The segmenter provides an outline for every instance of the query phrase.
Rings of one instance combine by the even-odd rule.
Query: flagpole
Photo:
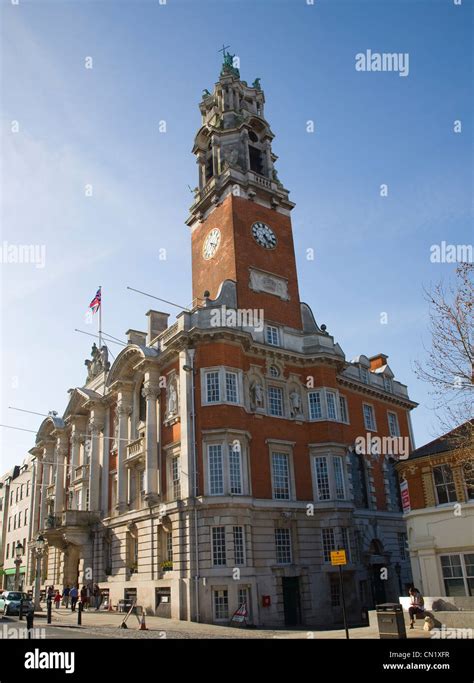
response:
[[[98,325],[99,349],[103,348],[102,347],[102,286],[99,287],[100,295],[99,314],[98,321]]]

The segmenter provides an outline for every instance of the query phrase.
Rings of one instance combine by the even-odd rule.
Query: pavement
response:
[[[33,637],[51,639],[65,638],[70,639],[82,638],[105,639],[280,639],[345,639],[345,629],[329,630],[312,630],[308,628],[286,629],[242,628],[199,623],[149,616],[145,617],[147,630],[140,630],[140,625],[136,616],[131,614],[126,621],[127,629],[119,628],[127,614],[114,612],[87,610],[82,613],[82,626],[78,625],[78,612],[73,613],[65,608],[52,610],[52,622],[49,626],[46,622],[46,611],[35,613]],[[17,617],[2,617],[0,621],[0,638],[26,638],[26,620],[19,621]],[[370,626],[349,629],[350,639],[379,639],[379,632],[375,621],[372,617]],[[429,632],[423,631],[421,622],[412,630],[407,630],[407,638],[430,638]]]

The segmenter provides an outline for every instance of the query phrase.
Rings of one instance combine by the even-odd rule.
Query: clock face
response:
[[[203,247],[203,258],[207,260],[211,259],[215,254],[218,248],[220,242],[221,236],[220,230],[217,228],[215,228],[210,231],[205,240]]]
[[[261,246],[267,249],[274,249],[277,244],[277,240],[276,236],[273,231],[269,226],[262,222],[257,222],[252,225],[252,234],[256,242]]]

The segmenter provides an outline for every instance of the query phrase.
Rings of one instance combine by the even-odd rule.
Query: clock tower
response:
[[[229,307],[263,310],[264,320],[300,330],[302,323],[290,213],[294,206],[274,167],[277,158],[272,149],[273,134],[263,112],[265,100],[258,77],[250,86],[240,78],[239,70],[234,66],[233,56],[224,52],[224,61],[219,80],[211,93],[205,89],[200,106],[202,125],[196,136],[193,151],[197,158],[199,182],[187,222],[192,232],[192,263],[193,297],[196,304],[225,303]]]

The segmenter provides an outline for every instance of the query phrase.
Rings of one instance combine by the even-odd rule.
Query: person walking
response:
[[[98,584],[94,584],[93,590],[93,594],[95,610],[97,611],[101,608],[100,607],[102,600],[102,594],[100,588]]]
[[[88,603],[88,589],[86,585],[84,585],[81,590],[80,593],[80,599],[83,606],[83,610],[87,609]]]
[[[69,603],[70,589],[69,584],[65,584],[67,585],[63,588],[63,595],[62,593],[63,599],[63,605],[67,608],[69,607]]]
[[[60,604],[62,596],[61,595],[59,590],[56,590],[54,597],[54,600],[55,608],[58,609],[60,608]]]
[[[69,597],[70,595],[71,605],[71,612],[75,612],[78,599],[78,588],[74,585],[70,590]]]

